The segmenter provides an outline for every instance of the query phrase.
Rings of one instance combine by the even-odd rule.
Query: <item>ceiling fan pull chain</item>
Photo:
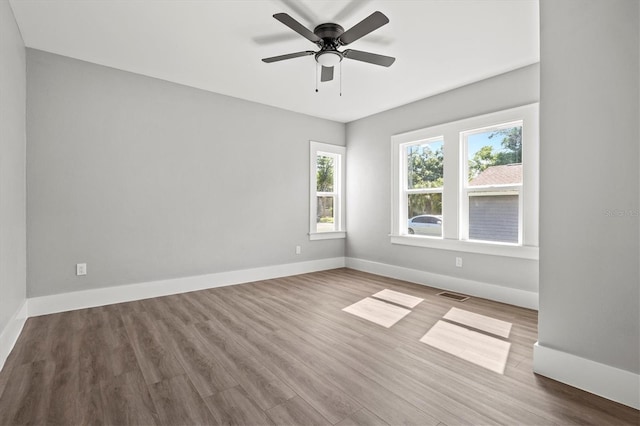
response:
[[[340,75],[339,74],[340,86],[340,91],[339,95],[341,98],[342,94],[342,62],[340,62],[339,67],[340,67],[339,71]]]
[[[315,91],[317,94],[318,90],[318,69],[319,65],[317,62],[315,65],[316,76],[315,79],[315,84],[316,86]]]

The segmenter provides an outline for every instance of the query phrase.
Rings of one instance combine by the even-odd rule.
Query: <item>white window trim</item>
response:
[[[523,106],[395,135],[391,137],[391,165],[392,181],[391,224],[390,243],[431,248],[538,260],[539,186],[539,142],[538,103]],[[459,154],[465,149],[462,133],[483,128],[490,128],[514,121],[523,121],[523,182],[521,191],[521,233],[520,244],[463,240],[462,196],[466,194],[463,186],[462,171],[466,169],[465,157]],[[404,162],[402,147],[418,141],[434,139],[441,136],[444,141],[443,234],[442,238],[425,236],[405,235],[400,232],[406,224],[406,211],[402,204],[403,190],[400,174]],[[458,188],[454,192],[448,188]]]
[[[346,221],[344,196],[346,187],[345,180],[346,148],[342,146],[310,141],[310,164],[309,169],[310,173],[309,186],[310,201],[309,220],[309,240],[320,240],[346,238],[346,234],[345,221]],[[317,157],[319,153],[323,153],[332,154],[337,156],[337,163],[334,170],[335,188],[334,192],[335,196],[334,206],[335,226],[336,231],[328,232],[317,232],[316,214],[317,210],[317,184],[316,180],[317,172]]]
[[[459,239],[465,241],[476,241],[469,238],[469,196],[474,193],[483,193],[480,195],[518,195],[518,242],[512,244],[518,246],[523,246],[523,211],[524,207],[523,200],[523,183],[511,185],[495,185],[469,186],[466,177],[468,173],[468,147],[467,138],[472,135],[496,130],[522,126],[524,131],[524,120],[516,120],[518,121],[507,122],[497,126],[486,126],[482,128],[469,131],[460,132],[460,149],[462,154],[460,157],[461,187],[460,192],[460,221]],[[528,144],[523,144],[523,160],[526,152],[525,146]],[[523,164],[523,169],[530,166],[528,160],[526,165]],[[491,193],[486,190],[492,188],[496,190]],[[490,244],[501,243],[497,242],[486,242]]]
[[[411,189],[405,188],[407,181],[407,177],[403,172],[403,178],[400,184],[400,199],[399,203],[400,213],[400,217],[408,217],[408,194],[426,194],[435,193],[444,194],[444,187],[430,188],[421,188]],[[399,144],[399,150],[403,153],[400,158],[401,166],[401,170],[406,171],[408,169],[407,158],[405,154],[407,146],[428,144],[434,142],[439,142],[443,140],[442,135],[403,143]],[[440,239],[443,237],[433,236],[427,238],[435,238]]]

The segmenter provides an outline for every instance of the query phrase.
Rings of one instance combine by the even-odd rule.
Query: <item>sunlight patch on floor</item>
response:
[[[397,304],[409,308],[413,308],[423,301],[424,299],[388,289],[385,289],[377,293],[372,296],[373,297]]]
[[[443,321],[439,321],[419,340],[422,342],[465,360],[503,375],[506,364],[511,344],[508,342]]]
[[[508,322],[471,312],[453,307],[442,318],[456,323],[470,327],[505,338],[508,338],[511,330],[512,324]]]
[[[401,319],[411,312],[411,310],[399,307],[373,298],[368,297],[342,309],[342,310],[346,312],[388,328],[392,326]]]

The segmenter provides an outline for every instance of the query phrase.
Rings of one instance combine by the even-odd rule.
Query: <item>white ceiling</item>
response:
[[[336,121],[347,122],[539,61],[539,25],[538,0],[343,0],[324,1],[268,0],[10,0],[26,46],[128,71]],[[286,12],[312,30],[318,24],[335,20],[347,30],[377,9],[389,17],[390,23],[348,46],[350,48],[397,57],[396,62],[388,68],[345,59],[342,66],[342,96],[339,96],[339,75],[332,82],[319,84],[319,93],[315,92],[315,62],[312,56],[268,64],[261,62],[261,58],[306,50],[317,50],[316,46],[273,18],[274,13]]]

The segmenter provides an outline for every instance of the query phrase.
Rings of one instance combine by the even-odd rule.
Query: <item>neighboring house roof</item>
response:
[[[490,166],[469,182],[469,186],[490,185],[500,185],[522,183],[522,163],[516,164]]]

